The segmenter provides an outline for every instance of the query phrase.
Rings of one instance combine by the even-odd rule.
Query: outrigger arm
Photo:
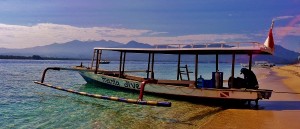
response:
[[[41,82],[35,81],[33,82],[35,83],[44,86],[59,90],[80,95],[91,97],[101,99],[116,101],[120,102],[131,103],[141,105],[161,106],[164,107],[171,107],[171,102],[163,101],[147,101],[143,100],[143,95],[145,84],[153,82],[150,80],[146,80],[142,83],[140,92],[139,99],[129,99],[117,97],[103,95],[86,93],[86,92],[75,91],[75,90],[63,88],[59,86],[54,86],[50,84],[44,83],[45,77],[48,70],[62,70],[81,71],[85,71],[94,72],[93,70],[89,69],[82,70],[71,68],[52,67],[47,67],[43,72],[42,79],[41,77]]]

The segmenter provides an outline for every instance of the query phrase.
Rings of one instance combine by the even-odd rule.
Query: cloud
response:
[[[276,30],[276,35],[280,36],[278,37],[293,36],[300,36],[300,24],[299,24],[295,26],[280,27],[277,27]]]
[[[41,45],[45,45],[53,43],[62,43],[74,40],[79,40],[83,41],[92,40],[100,40],[105,38],[124,37],[133,37],[142,35],[151,32],[150,30],[144,30],[130,29],[120,28],[98,27],[84,28],[76,27],[68,25],[63,25],[47,23],[42,23],[32,26],[10,25],[4,24],[0,24],[0,39],[2,40],[0,43],[0,47],[13,48],[22,48],[36,46]]]
[[[300,15],[296,15],[298,16],[294,16],[292,20],[289,22],[287,26],[279,27],[275,27],[276,34],[280,39],[285,37],[286,36],[300,36]]]
[[[295,16],[279,16],[272,19],[275,21],[286,19],[293,18]]]
[[[154,35],[167,34],[169,32],[152,32],[148,34],[153,35]]]
[[[192,35],[170,36],[161,36],[167,34],[167,32],[156,32],[151,30],[135,29],[120,28],[106,27],[86,27],[86,28],[67,25],[54,24],[50,23],[40,23],[40,24],[29,26],[14,25],[0,24],[0,47],[9,48],[23,48],[37,46],[48,45],[54,43],[63,43],[68,42],[74,40],[86,41],[91,40],[111,40],[123,43],[126,43],[132,40],[145,43],[154,44],[187,43],[197,43],[210,42],[231,41],[246,40],[250,39],[247,35],[241,34],[198,34]]]

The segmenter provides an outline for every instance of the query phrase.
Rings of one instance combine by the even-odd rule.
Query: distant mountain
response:
[[[148,44],[140,43],[135,41],[131,41],[125,44],[112,41],[107,41],[103,40],[99,41],[81,41],[75,40],[70,42],[60,44],[56,43],[48,45],[22,49],[12,49],[0,48],[0,54],[4,55],[27,56],[38,55],[45,57],[68,58],[72,58],[91,59],[93,52],[93,48],[98,47],[106,47],[129,48],[151,48],[155,47]],[[279,45],[275,45],[275,51],[274,55],[253,55],[253,61],[257,61],[264,60],[278,64],[279,63],[293,63],[297,62],[297,58],[300,54],[296,52],[286,49]],[[128,53],[126,56],[127,59],[132,60],[147,60],[148,57],[147,54],[136,54]],[[157,61],[177,61],[177,55],[155,55]],[[103,59],[114,60],[119,60],[119,56],[118,52],[105,51],[103,55]],[[200,62],[215,62],[215,55],[209,55],[207,56],[200,56],[199,59]],[[220,55],[219,59],[221,63],[222,62],[231,62],[231,55]],[[248,61],[248,56],[242,56],[238,55],[236,59],[236,63]],[[185,61],[190,61],[194,60],[194,56],[189,56],[183,55],[182,60]],[[207,47],[221,47],[215,44]],[[207,46],[202,45],[194,46],[195,47],[205,47]],[[222,47],[233,47],[226,45]],[[185,46],[186,49],[192,46]],[[162,45],[158,47],[163,47]]]
[[[295,52],[287,49],[279,45],[275,45],[275,52],[273,56],[271,55],[262,55],[256,56],[255,55],[254,60],[263,60],[279,64],[284,64],[288,63],[288,64],[292,63],[296,63],[297,61],[297,59],[300,54],[300,53]]]
[[[1,50],[0,54],[4,55],[18,55],[25,56],[38,55],[46,57],[53,57],[72,58],[77,58],[88,59],[92,57],[94,47],[114,47],[119,46],[124,44],[120,43],[117,43],[119,42],[100,40],[102,41],[81,41],[75,40],[73,41],[61,44],[56,43],[44,46],[39,46],[30,48],[20,49],[3,49],[4,51]]]
[[[12,51],[14,49],[1,48],[0,49],[0,54],[4,53],[8,53]]]
[[[126,44],[124,44],[120,46],[117,47],[121,48],[152,48],[154,47],[148,44],[140,43],[135,41],[131,41]]]

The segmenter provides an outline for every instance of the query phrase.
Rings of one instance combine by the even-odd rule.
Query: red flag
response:
[[[264,44],[266,47],[270,48],[272,53],[274,52],[274,42],[272,30],[274,25],[274,21],[272,21],[271,28],[270,28],[268,36]]]

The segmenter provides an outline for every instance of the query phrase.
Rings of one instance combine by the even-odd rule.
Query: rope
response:
[[[277,91],[273,91],[273,93],[280,93],[293,94],[300,94],[299,92],[285,92]]]

